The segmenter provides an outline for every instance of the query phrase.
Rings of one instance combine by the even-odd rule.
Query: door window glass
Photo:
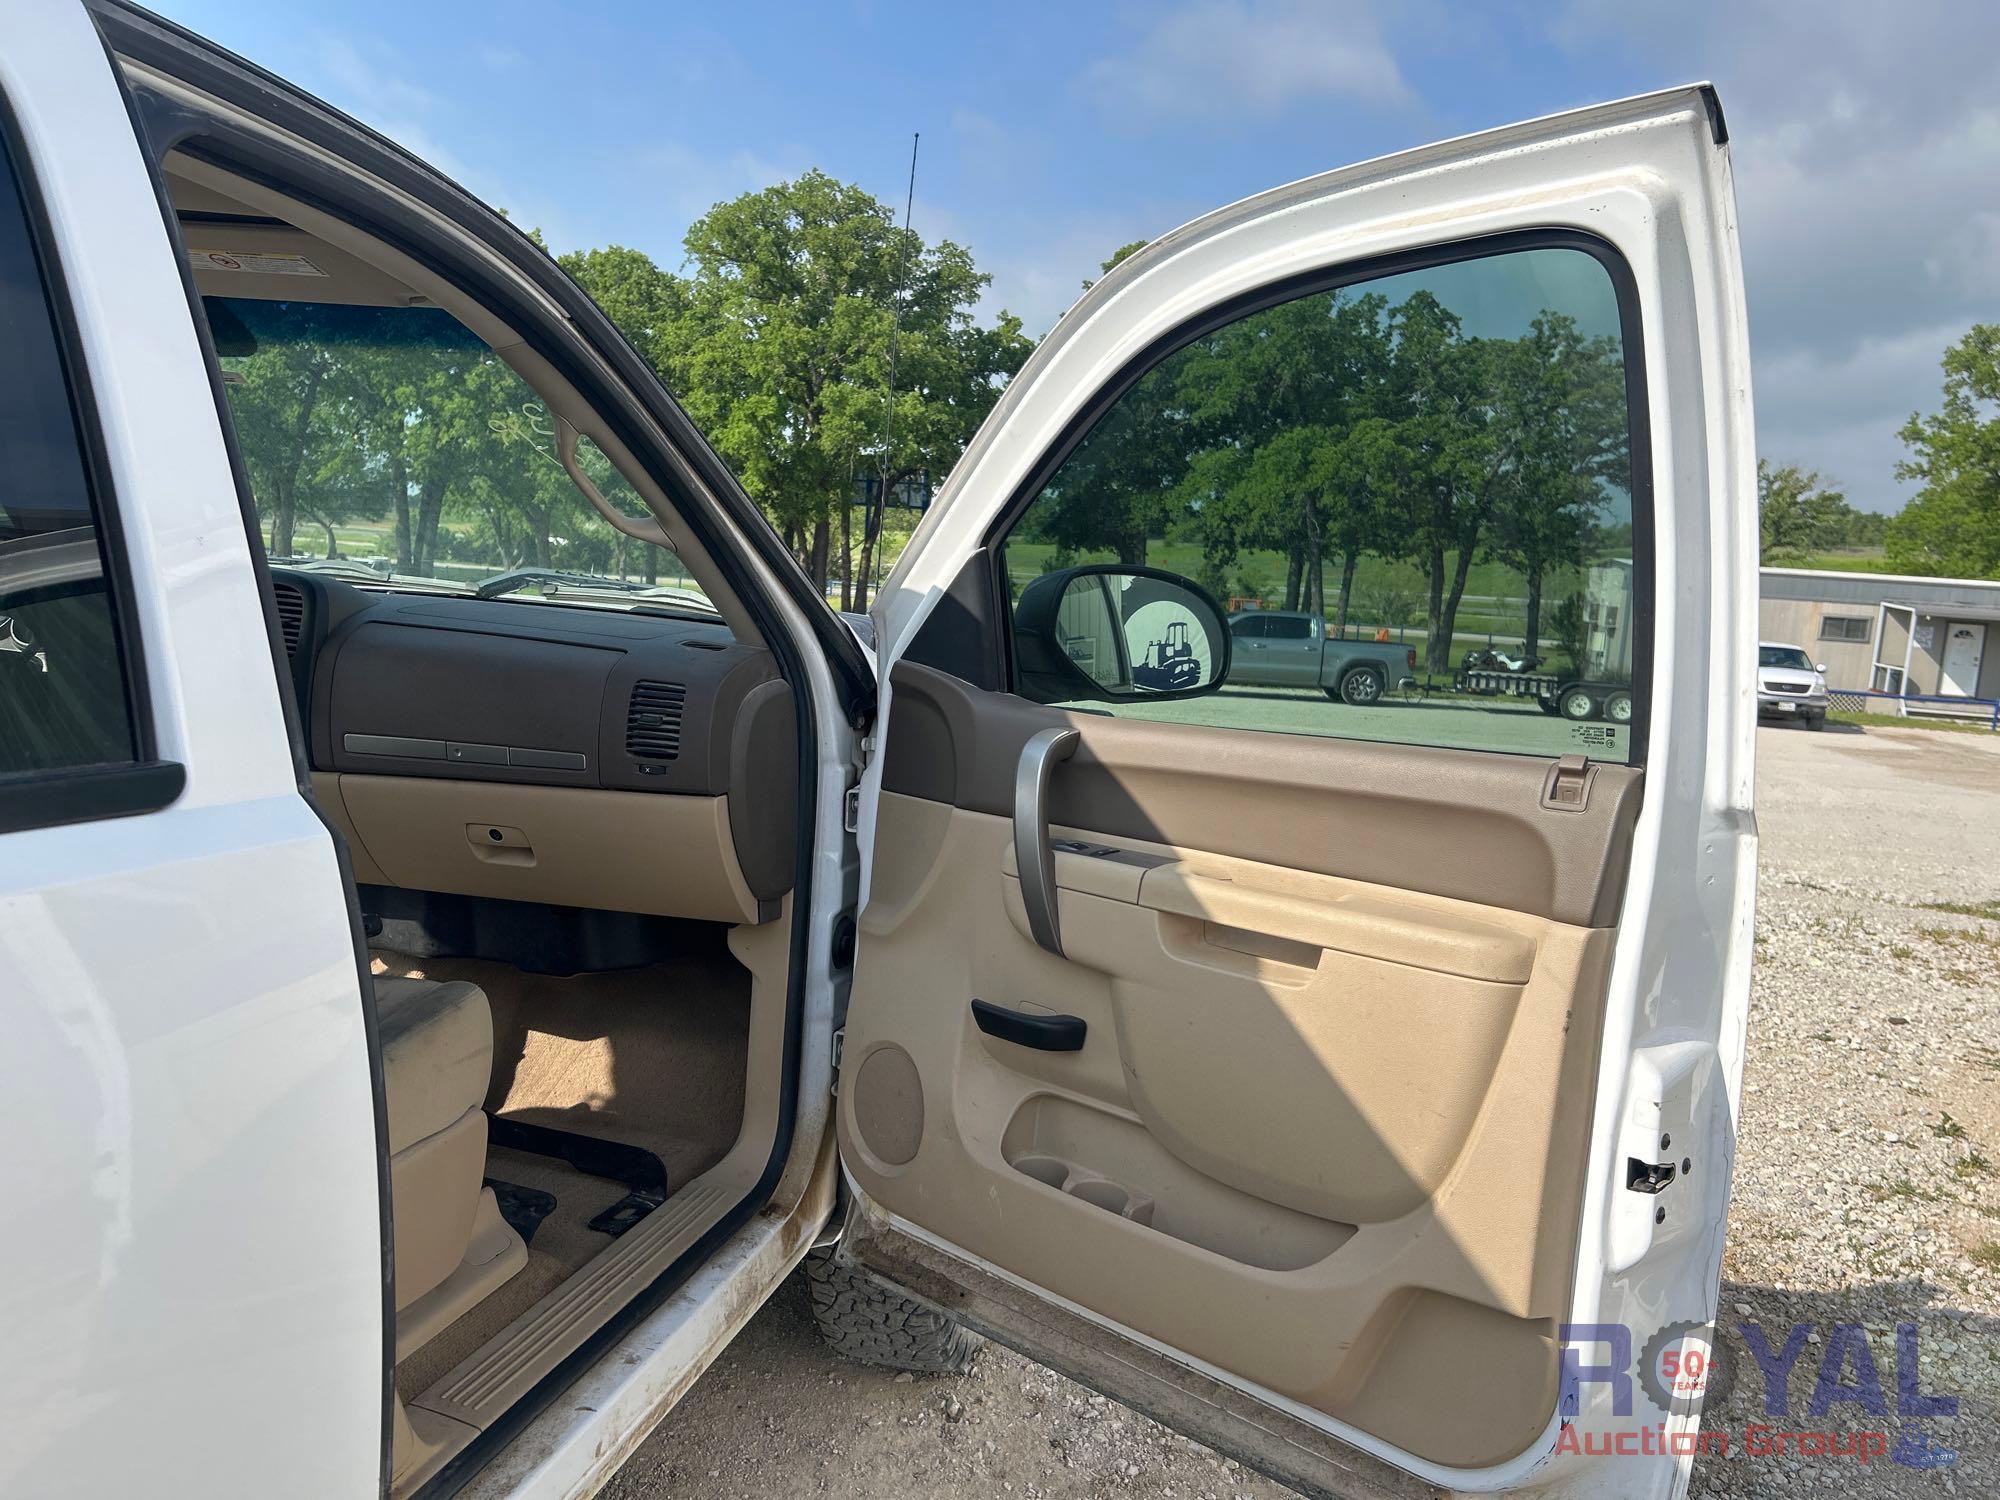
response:
[[[1640,565],[1632,508],[1633,445],[1620,300],[1608,266],[1583,248],[1549,246],[1484,256],[1364,281],[1283,301],[1202,334],[1142,374],[1069,452],[1005,536],[1000,553],[1010,601],[1038,574],[1088,561],[1145,564],[1191,577],[1233,613],[1235,635],[1310,642],[1320,653],[1317,677],[1276,686],[1247,660],[1213,696],[1114,705],[1117,714],[1259,730],[1626,761],[1644,705],[1634,700],[1635,663],[1643,658]]]
[[[473,333],[444,310],[210,297],[204,299],[266,547],[274,564],[328,573],[360,585],[594,606],[715,612],[674,553],[618,531],[593,507],[565,464],[558,422],[536,392]],[[609,504],[627,515],[647,514],[639,494],[587,435],[571,451],[576,467]]]
[[[136,760],[136,738],[101,526],[50,302],[52,294],[35,251],[21,185],[4,148],[0,147],[0,384],[0,778]]]

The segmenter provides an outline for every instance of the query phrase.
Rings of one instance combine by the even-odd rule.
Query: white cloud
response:
[[[1557,24],[1556,33],[1580,58],[1601,54],[1606,40],[1623,41],[1664,76],[1714,76],[1728,113],[1739,205],[1762,450],[1776,460],[1820,468],[1844,481],[1857,505],[1893,509],[1908,492],[1892,471],[1903,450],[1895,432],[1911,411],[1936,408],[1941,351],[1976,321],[1993,320],[2000,283],[2000,106],[1994,98],[1990,60],[2000,45],[2000,10],[1825,0],[1809,16],[1720,2],[1656,9],[1610,0],[1582,0]]]
[[[1092,62],[1079,76],[1076,87],[1113,118],[1223,118],[1246,115],[1272,116],[1305,99],[1337,97],[1378,105],[1408,103],[1411,92],[1371,10],[1360,0],[1316,4],[1306,0],[1192,0],[1165,11],[1128,53]]]

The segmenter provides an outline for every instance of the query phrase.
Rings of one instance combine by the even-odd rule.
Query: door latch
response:
[[[861,800],[861,789],[858,784],[848,788],[844,796],[843,826],[846,833],[855,834],[859,831]]]
[[[1637,1158],[1628,1158],[1627,1190],[1651,1195],[1660,1193],[1675,1181],[1678,1175],[1678,1170],[1673,1162],[1654,1163]]]

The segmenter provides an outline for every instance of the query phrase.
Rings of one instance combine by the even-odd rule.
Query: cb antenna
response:
[[[864,526],[863,547],[863,589],[872,589],[873,581],[868,575],[872,568],[875,546],[886,511],[892,456],[898,348],[901,315],[907,295],[909,246],[920,132],[913,132],[902,241],[899,247],[899,260],[888,352],[883,451],[878,476],[878,491]]]

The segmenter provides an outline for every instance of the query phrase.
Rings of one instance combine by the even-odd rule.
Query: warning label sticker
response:
[[[1613,748],[1617,745],[1619,732],[1616,726],[1592,724],[1572,724],[1571,737],[1573,743],[1593,748]]]
[[[304,256],[295,254],[208,250],[190,248],[187,253],[190,265],[197,270],[203,270],[289,276],[326,276],[325,272]]]

